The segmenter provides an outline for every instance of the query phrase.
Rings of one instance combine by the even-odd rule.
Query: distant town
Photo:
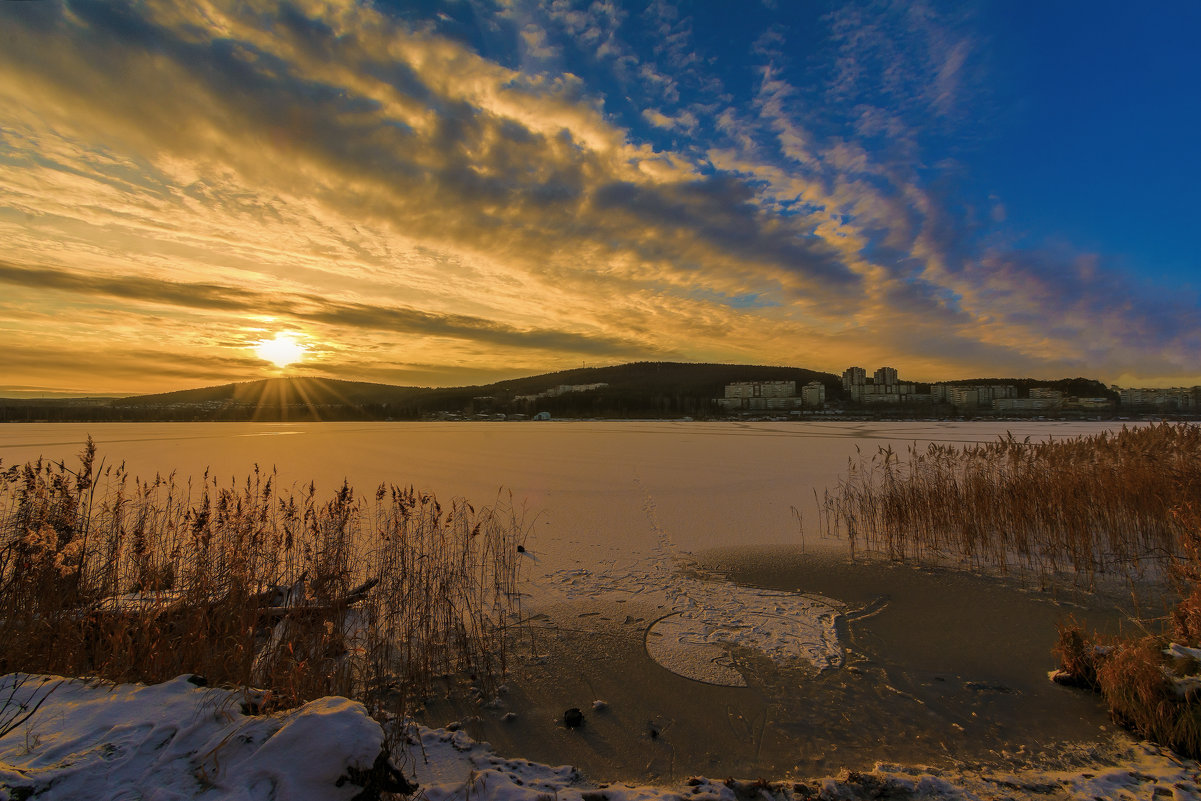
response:
[[[1097,396],[1075,396],[1050,386],[1030,386],[1023,392],[1014,384],[993,383],[981,384],[937,383],[925,385],[901,381],[896,367],[880,367],[869,377],[865,368],[854,366],[843,371],[841,385],[852,407],[925,407],[933,410],[940,405],[961,413],[988,410],[1001,413],[1078,411],[1110,412],[1118,408],[1194,413],[1201,409],[1201,386],[1166,388],[1125,388],[1114,385],[1109,388],[1109,394]],[[733,382],[725,386],[725,396],[714,400],[720,408],[732,412],[810,409],[826,409],[826,385],[819,381],[808,382],[798,391],[795,380]]]
[[[860,366],[849,367],[840,375],[794,367],[662,362],[639,362],[606,367],[585,367],[478,386],[429,388],[400,386],[308,376],[276,378],[123,398],[0,398],[0,422],[239,421],[370,420],[510,421],[561,419],[998,419],[1021,418],[1074,419],[1201,418],[1201,386],[1165,388],[1126,388],[1080,377],[1051,380],[1024,378],[968,379],[929,383],[903,380],[895,367],[883,366],[870,373]]]

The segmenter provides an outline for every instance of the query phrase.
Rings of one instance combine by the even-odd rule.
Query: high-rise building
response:
[[[897,384],[898,380],[898,372],[895,368],[887,367],[881,367],[874,372],[873,380],[876,385],[880,385],[889,386]]]
[[[842,378],[842,382],[843,388],[849,390],[854,386],[861,386],[867,383],[866,370],[860,367],[851,367],[844,371]]]
[[[818,381],[813,381],[805,385],[802,389],[802,397],[804,406],[814,408],[819,408],[825,405],[825,385]]]

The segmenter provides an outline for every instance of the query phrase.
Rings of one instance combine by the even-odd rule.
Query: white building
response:
[[[817,408],[824,407],[826,390],[825,385],[819,381],[813,381],[805,385],[802,389],[802,399],[804,407]]]
[[[934,402],[948,403],[957,407],[969,408],[982,407],[992,407],[996,400],[1017,398],[1018,392],[1015,385],[966,385],[934,384],[931,388],[931,397]]]
[[[866,370],[860,367],[851,367],[844,371],[842,378],[842,384],[844,389],[849,390],[854,386],[861,386],[867,383]]]
[[[1201,408],[1201,387],[1145,388],[1113,388],[1118,391],[1121,405],[1136,407],[1152,407],[1163,410],[1183,410],[1194,411]]]
[[[796,381],[779,381],[738,382],[725,385],[725,398],[787,398],[796,396]]]
[[[1061,401],[1050,398],[1031,397],[1027,398],[1003,398],[993,401],[993,408],[997,411],[1045,411],[1059,409],[1062,405]]]
[[[915,402],[928,401],[928,396],[917,394],[913,384],[898,382],[898,371],[894,368],[885,366],[877,369],[869,381],[864,368],[852,367],[844,371],[842,379],[844,389],[848,391],[853,402],[863,404],[904,404]]]
[[[980,402],[979,397],[979,390],[974,386],[948,386],[946,393],[947,402],[959,409],[968,409],[978,407]]]
[[[716,399],[717,404],[722,408],[728,410],[784,410],[800,408],[804,402],[803,397],[796,395],[796,381],[773,381],[736,382],[726,385],[723,398]]]

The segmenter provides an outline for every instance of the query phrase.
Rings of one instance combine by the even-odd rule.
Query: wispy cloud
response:
[[[930,177],[923,157],[924,125],[954,126],[973,96],[978,43],[963,26],[920,4],[843,5],[826,19],[833,58],[812,86],[802,83],[783,30],[769,29],[745,44],[758,69],[745,77],[754,94],[740,102],[700,52],[686,6],[657,1],[638,12],[607,2],[474,5],[479,37],[512,34],[505,64],[437,31],[450,22],[411,23],[353,2],[75,3],[0,3],[0,25],[17,32],[0,52],[0,236],[7,243],[0,281],[22,297],[0,334],[28,351],[48,336],[47,353],[70,354],[67,339],[87,333],[131,347],[139,335],[164,341],[128,363],[163,365],[169,352],[193,354],[171,367],[209,376],[214,358],[242,371],[245,342],[272,327],[300,328],[321,347],[315,370],[422,376],[500,375],[498,365],[547,370],[579,361],[660,357],[800,363],[829,369],[872,355],[952,371],[983,357],[1030,372],[1100,359],[1120,371],[1150,360],[1161,374],[1185,373],[1198,326],[1185,303],[1168,326],[1157,320],[1154,300],[1099,280],[1107,269],[979,245],[978,227],[999,224],[997,197],[974,214]],[[1088,332],[1088,317],[1101,314],[1145,335],[1140,345]],[[564,66],[573,59],[611,80],[608,93]],[[630,42],[638,25],[656,31],[658,46],[638,49]],[[74,318],[56,334],[46,322],[66,307]]]
[[[246,315],[264,315],[334,326],[448,337],[510,348],[531,348],[559,352],[632,357],[649,353],[643,346],[634,341],[549,329],[519,329],[489,320],[460,314],[435,314],[401,306],[387,306],[339,301],[318,295],[255,291],[231,286],[189,282],[177,282],[133,276],[101,276],[81,274],[41,267],[21,267],[0,261],[0,283],[37,289],[116,298],[125,301],[165,306],[225,311]]]

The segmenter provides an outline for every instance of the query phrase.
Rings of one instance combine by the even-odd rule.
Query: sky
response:
[[[1200,3],[950,2],[630,2],[554,0],[140,2],[0,2],[0,396],[155,392],[280,375],[306,375],[422,386],[467,385],[562,369],[649,360],[773,364],[840,372],[849,365],[897,367],[903,380],[1085,376],[1125,386],[1201,385],[1201,269],[1195,245],[1201,97]]]

